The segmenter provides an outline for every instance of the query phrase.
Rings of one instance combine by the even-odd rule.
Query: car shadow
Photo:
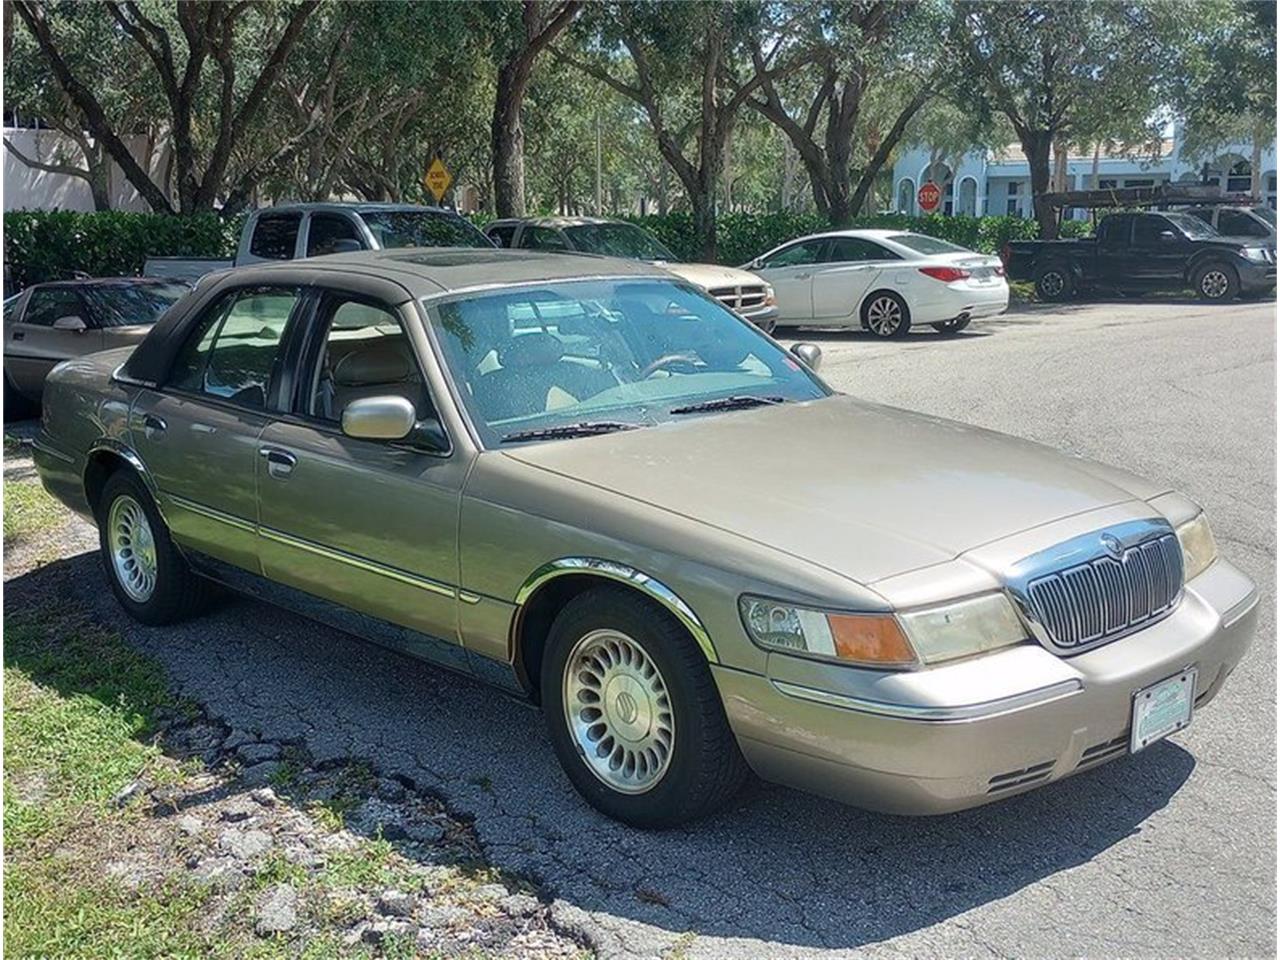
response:
[[[642,925],[655,954],[686,935],[760,939],[772,945],[853,949],[928,927],[1082,864],[1143,830],[1144,822],[1167,804],[1196,766],[1191,754],[1168,740],[1138,755],[990,806],[942,817],[915,819],[872,814],[778,786],[753,784],[724,812],[679,829],[641,833],[598,815],[574,794],[555,761],[538,710],[487,687],[257,602],[231,596],[198,620],[162,628],[134,624],[113,602],[95,555],[82,553],[6,582],[5,617],[71,598],[94,622],[117,632],[164,667],[176,692],[200,704],[208,716],[230,728],[253,731],[260,739],[299,744],[316,765],[361,761],[379,773],[445,801],[453,814],[471,823],[480,847],[495,867],[535,880],[562,903],[586,912],[582,929],[617,929],[617,918]],[[405,854],[430,861],[433,855],[408,846]]]

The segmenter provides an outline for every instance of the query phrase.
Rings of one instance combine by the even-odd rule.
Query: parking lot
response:
[[[639,834],[592,811],[572,791],[556,763],[537,712],[494,691],[257,603],[236,599],[196,622],[159,630],[134,624],[114,605],[94,556],[82,552],[8,581],[5,602],[9,614],[48,590],[70,589],[90,611],[165,665],[178,689],[232,726],[304,742],[317,759],[360,758],[385,773],[406,776],[470,819],[492,864],[536,879],[555,899],[555,915],[604,955],[778,957],[828,950],[878,956],[1275,955],[1275,303],[1121,302],[1024,307],[950,337],[924,331],[887,343],[863,333],[800,333],[824,349],[823,375],[834,387],[861,397],[1009,432],[1166,481],[1207,507],[1222,551],[1253,576],[1263,591],[1256,644],[1215,703],[1186,732],[1133,757],[1005,802],[945,818],[916,820],[873,815],[781,788],[753,785],[724,816],[660,834]]]

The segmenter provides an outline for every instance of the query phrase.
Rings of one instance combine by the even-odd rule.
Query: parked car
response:
[[[111,278],[35,284],[3,302],[5,410],[9,419],[33,415],[41,398],[45,379],[50,370],[63,360],[109,348],[137,344],[160,315],[190,289],[186,283],[135,278]]]
[[[1223,236],[1201,219],[1186,213],[1114,213],[1101,220],[1093,237],[1050,241],[1011,241],[1001,253],[1010,279],[1034,281],[1037,296],[1042,300],[1058,301],[1101,288],[1132,292],[1191,289],[1203,300],[1226,301],[1241,295],[1261,295],[1275,290],[1276,260],[1274,252],[1262,240]]]
[[[392,203],[315,202],[278,205],[254,211],[246,218],[235,259],[164,257],[148,257],[143,272],[148,276],[175,278],[193,282],[209,272],[250,264],[298,259],[341,252],[418,247],[489,247],[493,245],[480,230],[455,211],[444,208]]]
[[[541,703],[554,750],[574,787],[601,811],[640,827],[678,823],[723,805],[748,773],[878,809],[919,814],[957,810],[1018,793],[1146,747],[1186,724],[1220,690],[1254,635],[1258,593],[1250,579],[1219,554],[1202,509],[1166,485],[1008,436],[836,394],[816,375],[817,347],[784,348],[695,287],[639,261],[475,250],[337,254],[319,271],[300,263],[247,268],[210,279],[166,315],[136,350],[95,354],[55,369],[34,460],[47,490],[98,523],[106,577],[121,606],[142,623],[164,624],[201,610],[210,577],[413,654],[521,692]]]
[[[552,217],[543,218],[495,220],[486,225],[484,231],[493,242],[504,248],[541,250],[552,252],[579,252],[640,260],[659,265],[699,287],[765,331],[773,332],[778,316],[773,289],[760,278],[744,270],[719,265],[682,262],[650,232],[628,222],[586,217]]]
[[[904,337],[913,324],[928,324],[941,334],[962,331],[973,319],[1001,314],[1008,308],[1009,292],[1000,260],[935,238],[899,230],[845,230],[804,237],[777,247],[745,265],[773,285],[778,300],[779,326],[834,327],[861,327],[881,338]]]
[[[1236,206],[1212,205],[1185,208],[1182,212],[1195,216],[1209,224],[1225,236],[1254,239],[1266,241],[1274,252],[1276,248],[1277,211],[1267,206]]]

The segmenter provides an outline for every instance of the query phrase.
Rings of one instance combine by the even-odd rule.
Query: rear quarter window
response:
[[[261,216],[256,223],[250,246],[250,255],[266,259],[288,260],[294,257],[301,216],[300,214],[273,214]]]

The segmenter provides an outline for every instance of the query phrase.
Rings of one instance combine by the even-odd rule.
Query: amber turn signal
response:
[[[910,664],[916,662],[916,656],[907,638],[895,618],[891,616],[827,614],[837,658],[855,661],[893,665]]]

